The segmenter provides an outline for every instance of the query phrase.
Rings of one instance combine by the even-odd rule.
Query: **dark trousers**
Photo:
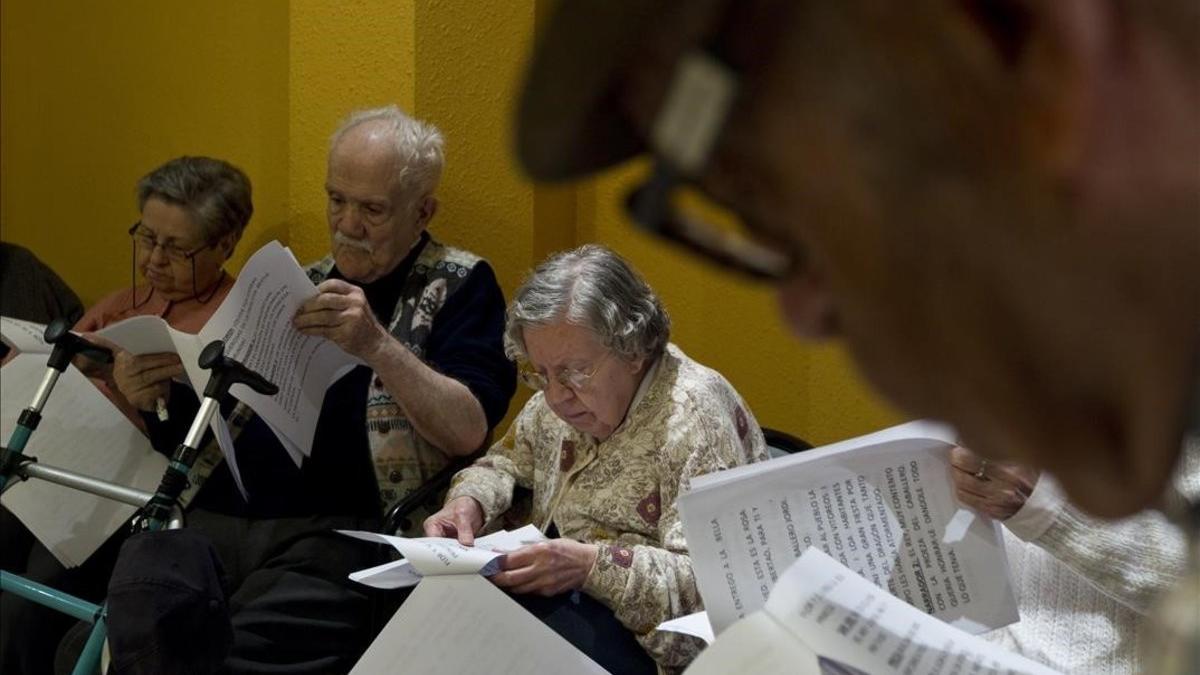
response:
[[[368,589],[347,579],[349,573],[385,562],[383,548],[338,534],[333,529],[376,530],[380,527],[377,519],[325,517],[254,520],[198,511],[187,524],[211,537],[231,579],[229,605],[234,633],[233,650],[225,665],[228,673],[348,673],[379,630],[377,599]]]
[[[577,591],[550,597],[527,595],[510,595],[520,605],[610,673],[625,675],[656,675],[656,664],[636,640],[632,632],[621,623],[607,606],[583,593]]]
[[[35,539],[31,532],[6,507],[0,506],[0,569],[10,572],[22,574],[26,567],[28,557]]]
[[[380,617],[395,608],[388,600],[347,579],[348,573],[385,562],[383,547],[336,534],[333,529],[377,530],[379,523],[373,518],[320,516],[299,518],[251,519],[196,510],[188,514],[187,526],[209,537],[224,566],[228,584],[230,617],[233,627],[233,647],[222,672],[251,674],[266,673],[326,674],[348,672],[382,626]],[[56,671],[70,672],[91,628],[81,623],[71,630],[59,651]]]

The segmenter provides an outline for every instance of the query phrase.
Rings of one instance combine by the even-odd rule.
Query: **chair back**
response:
[[[783,431],[762,427],[761,429],[767,445],[769,455],[772,459],[812,449],[812,445],[806,441]]]

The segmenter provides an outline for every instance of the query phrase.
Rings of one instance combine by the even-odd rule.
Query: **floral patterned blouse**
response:
[[[540,392],[529,400],[504,437],[473,465],[456,475],[447,499],[470,495],[480,503],[489,524],[513,505],[514,487],[532,491],[532,521],[545,532],[553,523],[561,536],[600,546],[600,553],[582,589],[608,606],[662,668],[671,671],[684,668],[704,645],[697,638],[654,630],[660,622],[702,610],[676,500],[686,490],[692,477],[767,458],[766,447],[760,428],[740,396],[720,374],[693,361],[672,344],[645,376],[622,424],[602,443],[572,428],[553,413]]]

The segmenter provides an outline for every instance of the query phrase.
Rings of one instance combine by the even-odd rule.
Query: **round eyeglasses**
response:
[[[612,353],[608,353],[589,371],[585,371],[569,368],[562,368],[554,373],[554,379],[562,386],[570,389],[575,392],[579,392],[587,387],[600,368]],[[549,378],[545,375],[532,369],[533,368],[526,362],[518,371],[518,377],[524,385],[535,391],[544,391],[549,385]]]

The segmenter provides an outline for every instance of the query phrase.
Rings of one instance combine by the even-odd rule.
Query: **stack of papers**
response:
[[[952,429],[928,422],[914,422],[829,446],[696,478],[680,500],[681,515],[700,591],[717,634],[739,619],[763,607],[782,573],[811,546],[823,551],[851,570],[921,610],[975,635],[1017,621],[1016,603],[999,525],[960,506],[954,497],[948,455],[956,440]]]
[[[973,673],[981,675],[1053,675],[1055,671],[941,622],[877,587],[817,548],[810,548],[782,574],[763,608],[731,626],[687,670],[688,675],[722,675],[739,672],[767,675],[947,675],[953,673]]]
[[[558,674],[603,675],[606,671],[484,578],[473,574],[430,577],[421,583],[405,601],[353,669],[350,675],[377,675],[381,673],[412,673],[458,675],[495,675]]]
[[[602,674],[606,671],[484,578],[499,571],[503,554],[546,539],[534,525],[527,525],[515,531],[502,531],[475,539],[475,546],[464,546],[454,539],[433,537],[409,538],[359,531],[339,531],[347,535],[367,541],[390,544],[406,559],[351,574],[349,578],[377,588],[399,588],[417,586],[353,669],[351,675],[371,675],[391,672],[442,673],[460,675],[520,675],[526,673],[567,673]]]
[[[352,573],[349,578],[365,585],[383,589],[394,589],[414,586],[427,576],[451,575],[475,575],[490,576],[500,570],[501,556],[529,544],[545,541],[545,537],[534,525],[527,525],[515,531],[502,530],[476,539],[474,546],[464,546],[455,539],[434,537],[410,538],[363,531],[338,530],[340,533],[367,541],[392,545],[405,559]]]

